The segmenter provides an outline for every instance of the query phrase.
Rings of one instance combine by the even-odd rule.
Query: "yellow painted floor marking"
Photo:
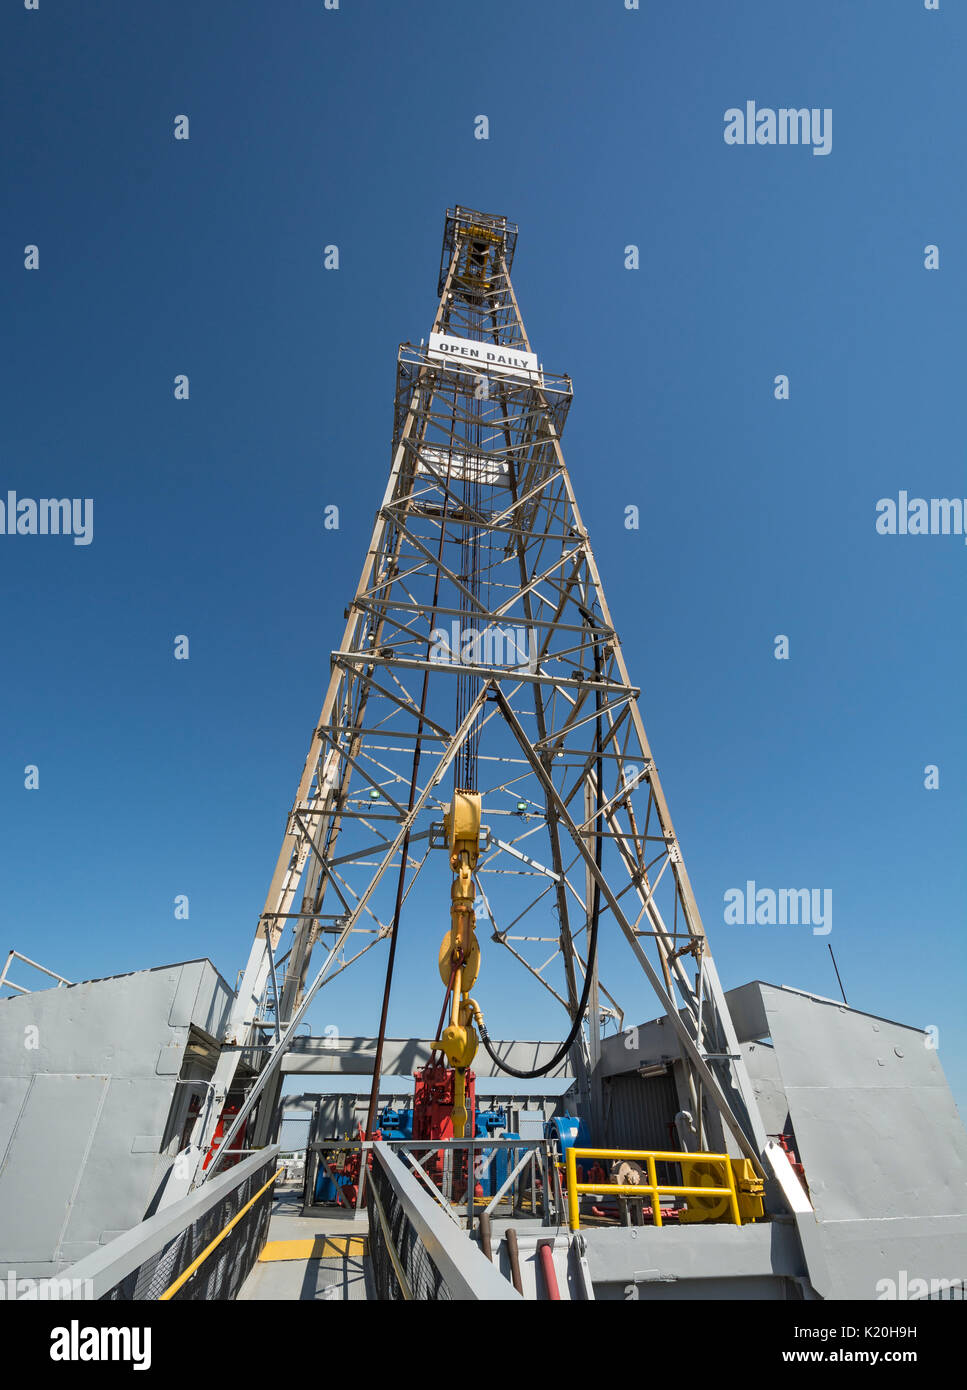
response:
[[[363,1236],[339,1236],[319,1235],[314,1238],[270,1241],[266,1243],[259,1258],[260,1262],[330,1258],[361,1257],[367,1254],[368,1240]]]

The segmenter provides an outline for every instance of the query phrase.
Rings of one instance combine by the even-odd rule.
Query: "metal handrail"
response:
[[[167,1301],[173,1298],[175,1294],[197,1271],[204,1262],[222,1242],[228,1234],[242,1219],[280,1175],[282,1169],[278,1169],[259,1190],[222,1229],[214,1239],[159,1297],[159,1301]]]
[[[512,1187],[516,1190],[517,1181],[529,1162],[534,1178],[553,1171],[550,1146],[545,1138],[495,1137],[475,1136],[471,1138],[450,1139],[316,1140],[307,1144],[307,1153],[317,1155],[324,1164],[324,1153],[360,1153],[364,1156],[356,1204],[357,1211],[362,1207],[367,1156],[372,1151],[375,1142],[381,1142],[412,1164],[411,1170],[433,1195],[436,1201],[454,1221],[459,1222],[458,1206],[453,1203],[451,1186],[455,1173],[452,1160],[462,1154],[466,1156],[468,1168],[477,1180],[490,1169],[497,1151],[509,1151],[515,1163],[495,1196],[490,1199],[482,1215],[489,1215]],[[448,1172],[441,1188],[437,1188],[422,1166],[434,1152],[443,1152]],[[474,1181],[467,1184],[465,1215],[468,1229],[472,1229],[475,1219]],[[308,1202],[311,1206],[317,1170],[313,1168],[311,1182],[307,1186]],[[478,1168],[477,1159],[488,1153],[482,1169]],[[551,1199],[545,1188],[545,1200]],[[516,1156],[522,1153],[524,1157],[518,1161]]]
[[[579,1196],[583,1193],[611,1193],[642,1198],[646,1194],[650,1195],[654,1224],[659,1228],[663,1226],[659,1194],[682,1196],[726,1196],[729,1200],[733,1224],[742,1225],[733,1168],[729,1155],[716,1153],[672,1151],[601,1149],[570,1147],[566,1151],[567,1193],[570,1230],[580,1230]],[[576,1162],[578,1157],[615,1160],[646,1160],[648,1184],[635,1185],[611,1183],[578,1183]],[[729,1184],[723,1187],[658,1184],[656,1175],[655,1162],[723,1162]]]
[[[17,985],[7,978],[7,972],[14,959],[18,959],[36,969],[58,981],[58,988],[62,985],[70,986],[74,983],[12,948],[8,955],[0,976],[0,988],[7,987],[24,994],[33,992],[29,988]]]
[[[277,1143],[258,1152],[150,1217],[61,1272],[64,1277],[92,1280],[93,1298],[100,1299],[152,1256],[160,1253],[171,1240],[188,1227],[271,1160],[278,1159],[280,1147]]]
[[[443,1279],[453,1300],[516,1300],[521,1297],[466,1234],[456,1229],[433,1200],[418,1184],[409,1170],[384,1142],[378,1141],[372,1144],[373,1156],[390,1185],[410,1224],[415,1230],[430,1259]]]

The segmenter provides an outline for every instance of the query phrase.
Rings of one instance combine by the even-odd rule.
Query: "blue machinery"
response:
[[[490,1149],[484,1148],[479,1151],[485,1169],[480,1178],[484,1197],[491,1197],[498,1192],[516,1160],[516,1151],[510,1148]],[[562,1160],[567,1149],[574,1146],[585,1147],[590,1144],[590,1136],[585,1122],[569,1114],[550,1119],[545,1126],[545,1138],[556,1143]],[[378,1126],[384,1140],[408,1141],[413,1138],[413,1109],[387,1107],[378,1115]],[[473,1137],[477,1139],[499,1136],[506,1139],[519,1139],[520,1135],[513,1132],[502,1132],[507,1121],[506,1112],[498,1109],[479,1110],[475,1112]],[[324,1203],[337,1201],[337,1184],[321,1164],[316,1179],[314,1201]],[[340,1186],[353,1180],[347,1175],[338,1175],[338,1182]]]

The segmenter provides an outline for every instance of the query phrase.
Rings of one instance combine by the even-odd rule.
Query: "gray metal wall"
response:
[[[928,1287],[967,1280],[967,1137],[944,1076],[938,1053],[923,1030],[852,1009],[837,1001],[757,981],[730,992],[726,996],[767,1134],[788,1133],[804,1167],[814,1211],[796,1218],[812,1288],[823,1298],[872,1300],[902,1296],[916,1279]],[[606,1107],[611,1102],[610,1141],[619,1146],[660,1147],[661,1093],[645,1087],[668,1078],[638,1078],[637,1067],[679,1055],[678,1042],[666,1020],[655,1020],[608,1039],[602,1048],[601,1076]],[[638,1136],[652,1134],[651,1144]]]
[[[0,1000],[0,1271],[35,1277],[53,1274],[138,1222],[177,1152],[180,1129],[173,1117],[187,1107],[189,1087],[176,1085],[183,1070],[204,1075],[204,1063],[185,1054],[191,1040],[219,1032],[232,994],[209,961],[199,960]]]
[[[907,1286],[911,1280],[967,1280],[967,1138],[936,1053],[923,1031],[784,988],[760,984],[762,1003],[801,1162],[804,1166],[816,1215],[799,1220],[813,1284],[824,1297],[874,1300]]]
[[[606,1077],[603,1082],[604,1147],[659,1149],[678,1148],[680,1144],[668,1128],[679,1108],[675,1080],[671,1074],[648,1078],[631,1073]]]

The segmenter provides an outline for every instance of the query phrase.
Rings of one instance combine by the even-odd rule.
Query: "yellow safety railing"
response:
[[[226,1225],[216,1237],[171,1285],[159,1295],[159,1301],[170,1301],[176,1292],[180,1289],[255,1204],[266,1190],[273,1184],[282,1172],[280,1167],[272,1176]]]
[[[733,1224],[742,1224],[732,1163],[728,1155],[702,1152],[638,1151],[571,1147],[566,1150],[567,1193],[570,1230],[575,1231],[580,1228],[579,1197],[581,1193],[613,1193],[623,1196],[642,1197],[649,1194],[655,1227],[663,1226],[659,1194],[683,1196],[728,1196]],[[645,1161],[648,1179],[647,1184],[633,1185],[610,1183],[578,1183],[577,1178],[577,1162],[578,1158]],[[679,1186],[657,1183],[655,1162],[683,1162],[723,1163],[727,1176],[728,1186]]]

